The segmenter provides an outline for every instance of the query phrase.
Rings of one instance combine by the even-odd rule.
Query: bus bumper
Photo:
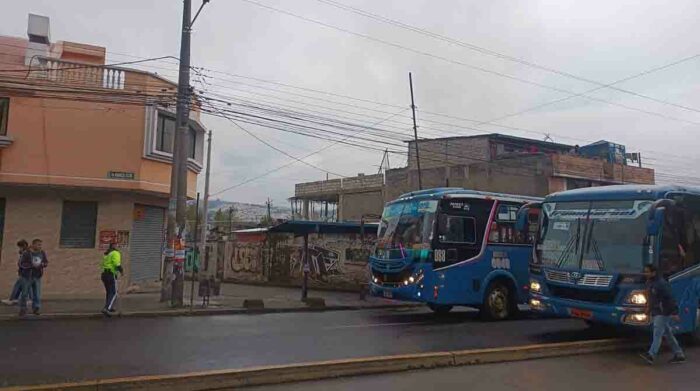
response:
[[[648,328],[650,324],[650,320],[642,308],[634,308],[611,305],[603,305],[564,299],[537,294],[530,294],[529,305],[532,311],[539,314],[559,317],[574,318],[578,318],[596,323],[601,323],[618,326],[627,326],[639,328]]]
[[[388,286],[372,283],[369,286],[370,294],[373,296],[402,301],[425,302],[423,294],[417,285],[413,284],[397,286]]]

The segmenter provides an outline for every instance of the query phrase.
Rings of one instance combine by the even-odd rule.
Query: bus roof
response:
[[[614,185],[607,186],[583,188],[559,192],[548,195],[545,199],[545,202],[591,201],[637,200],[653,200],[665,198],[667,194],[676,192],[700,195],[700,187],[688,186],[666,185]]]
[[[512,201],[523,202],[537,202],[542,201],[542,198],[502,193],[487,192],[458,188],[447,187],[443,188],[436,188],[410,192],[403,194],[397,199],[388,203],[389,204],[403,201],[407,199],[421,200],[445,198],[489,198]]]

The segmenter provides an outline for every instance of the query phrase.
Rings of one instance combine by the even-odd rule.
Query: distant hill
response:
[[[209,200],[209,216],[212,217],[214,213],[219,210],[227,211],[230,207],[234,207],[236,217],[238,221],[253,222],[258,222],[262,217],[267,215],[267,206],[265,205],[227,201],[218,199]],[[281,207],[273,205],[271,209],[271,214],[274,219],[289,219],[291,216],[291,209],[288,207]]]

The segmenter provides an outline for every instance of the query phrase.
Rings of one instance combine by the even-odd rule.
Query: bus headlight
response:
[[[635,291],[630,292],[625,301],[627,304],[640,305],[645,305],[647,304],[647,300],[646,291],[637,290]]]
[[[649,317],[647,314],[643,313],[634,313],[632,314],[628,314],[624,316],[623,322],[627,324],[636,325],[645,325],[649,323]]]
[[[542,310],[545,308],[543,304],[540,300],[536,299],[530,299],[529,306],[534,310]]]
[[[536,293],[541,293],[541,285],[539,282],[532,280],[530,282],[530,291]]]
[[[415,281],[415,280],[414,276],[410,276],[408,280],[409,283],[413,284]]]

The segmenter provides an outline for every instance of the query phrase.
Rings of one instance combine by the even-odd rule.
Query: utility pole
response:
[[[235,207],[231,206],[229,208],[229,236],[232,235],[233,229],[233,220],[232,215],[233,217],[234,208]]]
[[[417,131],[416,114],[416,110],[415,112],[416,107],[414,101],[414,94],[413,90],[412,75],[409,71],[409,79],[411,98],[411,105],[413,120],[413,124],[415,145],[416,161],[417,161],[418,177],[419,190],[422,190],[422,178],[420,160],[419,155],[418,136]]]
[[[195,244],[193,247],[192,270],[191,274],[190,305],[190,312],[193,308],[194,292],[195,276],[195,271],[197,260],[200,255],[198,251],[197,245],[198,241],[197,239],[199,219],[199,210],[200,192],[197,193],[195,213],[194,236],[193,241]]]
[[[269,197],[266,202],[267,208],[267,212],[268,224],[272,225],[271,208],[272,202]]]
[[[204,260],[206,256],[206,241],[208,230],[208,207],[209,193],[210,171],[211,160],[212,138],[212,132],[211,129],[208,133],[208,137],[207,158],[206,165],[205,182],[203,204],[203,220],[201,229],[200,244],[200,254],[201,264],[204,264]]]
[[[167,241],[166,246],[163,283],[161,291],[161,302],[170,299],[171,305],[179,307],[183,305],[184,285],[184,260],[181,255],[180,240],[185,227],[186,217],[188,158],[188,147],[189,115],[191,95],[190,82],[190,42],[192,26],[204,6],[210,0],[203,0],[194,20],[191,17],[191,0],[183,0],[183,12],[176,112],[176,127],[174,140],[170,195],[167,226]]]

